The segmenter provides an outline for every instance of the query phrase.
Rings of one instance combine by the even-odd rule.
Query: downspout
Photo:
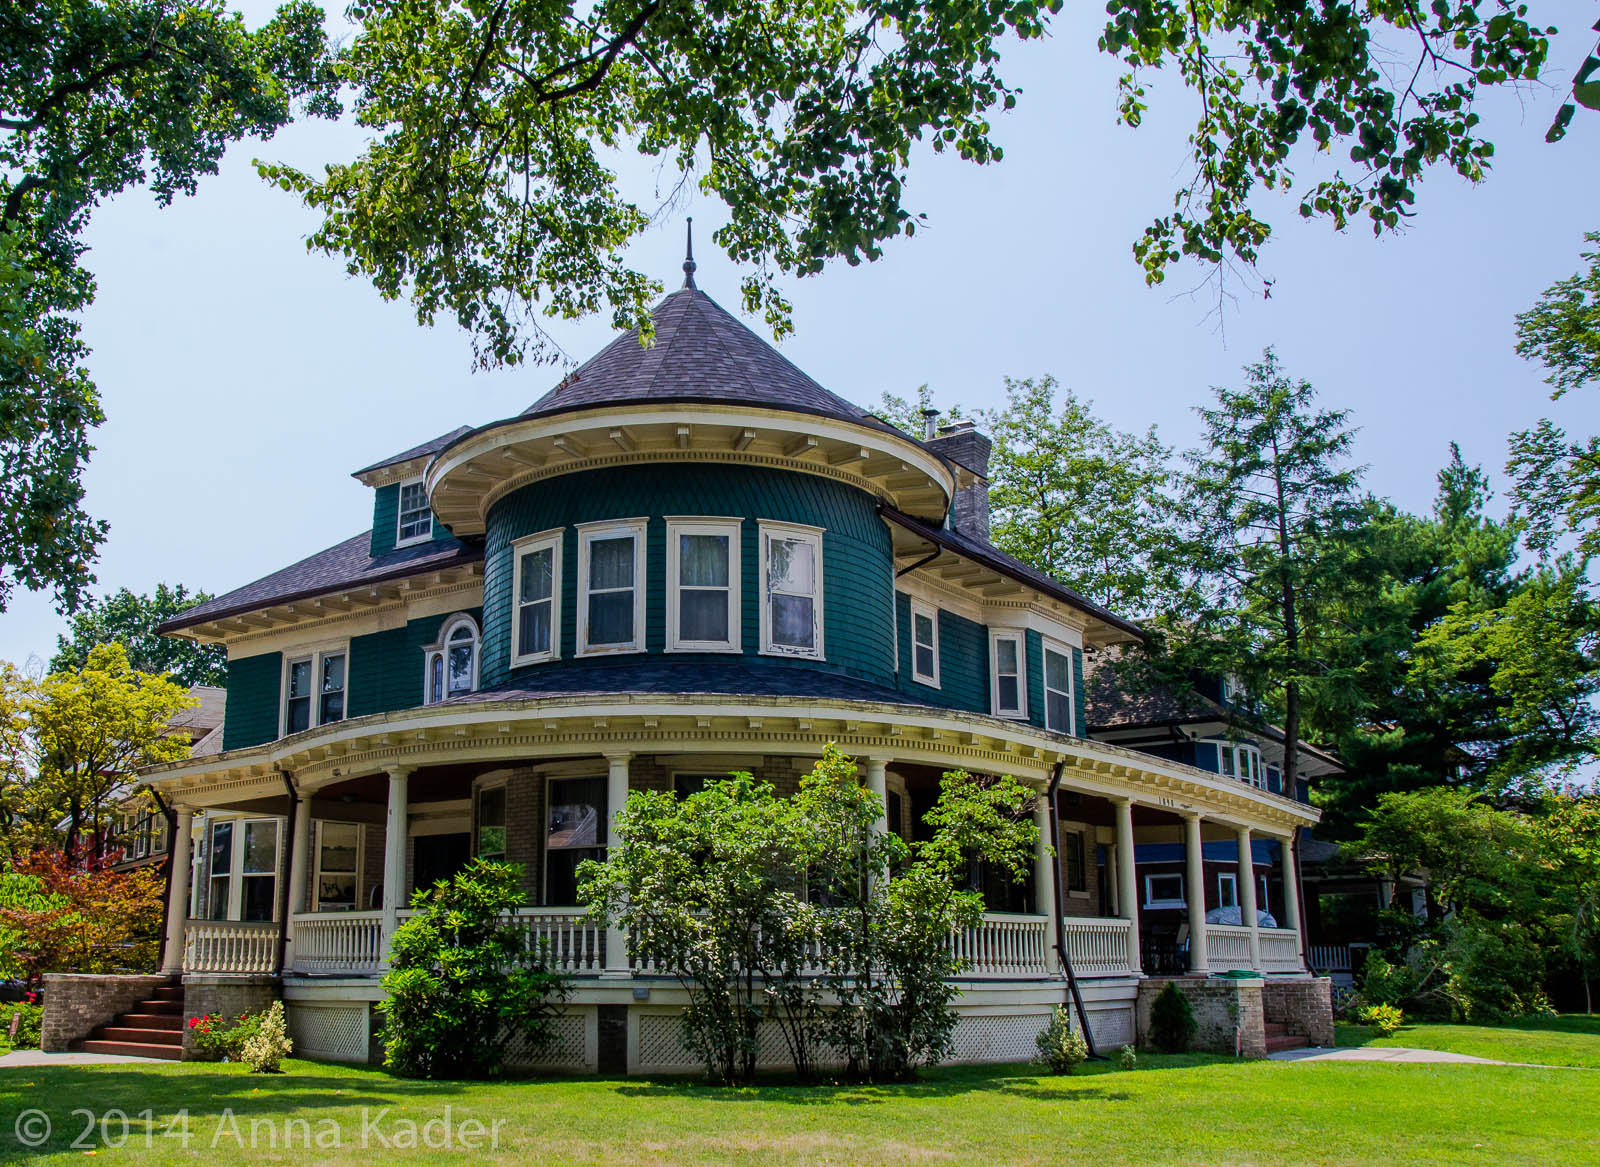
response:
[[[167,824],[168,851],[165,863],[166,873],[164,901],[169,912],[172,907],[172,885],[175,872],[176,835],[177,825],[175,811],[165,803],[158,791],[150,787],[146,787]],[[163,968],[166,956],[167,929],[163,928],[157,967]],[[184,904],[183,909],[187,916],[188,905]]]
[[[1053,771],[1047,792],[1051,836],[1052,874],[1055,886],[1055,931],[1058,954],[1067,977],[1069,990],[1079,1018],[1080,1028],[1090,1057],[1099,1059],[1080,990],[1065,942],[1062,907],[1064,903],[1064,893],[1061,857],[1056,843],[1060,837],[1057,791],[1064,773],[1065,759],[1058,761]]]
[[[294,840],[296,833],[296,822],[300,799],[290,771],[280,771],[285,786],[288,799],[288,810],[286,818],[286,831],[288,843],[289,869],[285,871],[279,884],[278,909],[280,927],[273,974],[281,977],[285,963],[289,931],[289,898],[292,890],[289,886],[292,869]]]

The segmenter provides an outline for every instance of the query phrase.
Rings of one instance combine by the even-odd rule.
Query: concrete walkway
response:
[[[156,1064],[156,1059],[71,1051],[67,1052],[47,1053],[35,1050],[15,1050],[0,1056],[0,1069],[35,1067],[118,1064],[136,1064],[149,1065]]]
[[[1451,1052],[1399,1047],[1348,1047],[1334,1048],[1316,1047],[1281,1051],[1269,1055],[1270,1060],[1301,1062],[1391,1062],[1420,1064],[1439,1063],[1494,1065],[1524,1065]]]

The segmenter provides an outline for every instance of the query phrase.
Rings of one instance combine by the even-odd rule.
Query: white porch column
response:
[[[293,950],[295,941],[294,917],[305,910],[311,822],[309,797],[302,794],[296,809],[294,830],[291,841],[288,880],[288,918],[285,922],[289,944],[289,953],[285,961],[285,967],[292,967]]]
[[[409,768],[395,767],[388,771],[389,783],[385,824],[385,852],[382,915],[383,948],[386,962],[389,945],[398,925],[398,914],[404,904],[405,861],[408,826],[408,790]]]
[[[1118,911],[1121,917],[1130,921],[1128,963],[1132,972],[1139,974],[1141,967],[1136,860],[1136,852],[1133,831],[1131,799],[1118,799],[1114,801],[1116,820],[1116,866]]]
[[[1297,867],[1293,851],[1294,837],[1292,833],[1288,838],[1281,840],[1283,883],[1283,919],[1286,928],[1300,931],[1300,888]]]
[[[608,816],[607,847],[609,853],[622,845],[617,829],[618,818],[628,799],[631,754],[607,754],[608,772],[607,796]],[[605,976],[627,976],[629,972],[626,931],[611,926],[606,933]]]
[[[1238,896],[1242,921],[1250,930],[1249,940],[1251,968],[1257,970],[1261,969],[1261,956],[1256,891],[1250,829],[1246,826],[1238,826],[1236,831]]]
[[[1052,849],[1058,842],[1052,838],[1052,819],[1047,792],[1036,800],[1034,815],[1038,836],[1036,841],[1034,861],[1034,880],[1038,912],[1046,918],[1044,963],[1046,970],[1052,973],[1061,971],[1057,945],[1061,923],[1059,906],[1056,901],[1055,869],[1052,860]]]
[[[1205,894],[1201,823],[1201,817],[1197,814],[1185,815],[1186,886],[1190,937],[1190,972],[1195,975],[1206,976],[1209,971],[1205,913]]]
[[[878,827],[881,831],[887,828],[887,799],[886,776],[887,758],[867,758],[866,763],[866,787],[875,795],[879,814]]]
[[[186,922],[188,917],[190,880],[192,860],[192,832],[194,812],[187,807],[175,807],[175,823],[170,848],[171,879],[167,906],[166,941],[162,972],[175,975],[182,973],[186,934]]]

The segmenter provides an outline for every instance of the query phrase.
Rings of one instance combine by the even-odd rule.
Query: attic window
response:
[[[398,524],[396,546],[402,546],[428,539],[432,534],[432,514],[424,485],[421,478],[401,484],[399,491]]]

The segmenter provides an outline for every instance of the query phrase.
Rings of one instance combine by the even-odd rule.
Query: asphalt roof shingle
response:
[[[353,472],[352,477],[358,477],[376,470],[437,452],[458,438],[470,432],[472,427],[463,425],[447,433],[429,440],[410,449],[381,460],[369,466]]]
[[[728,696],[784,697],[856,700],[915,705],[926,704],[889,687],[843,674],[810,668],[788,667],[756,667],[719,657],[712,661],[690,657],[637,656],[628,659],[554,662],[543,664],[506,684],[449,699],[445,704],[544,698],[556,696],[611,696],[630,693],[683,695],[700,693]]]

